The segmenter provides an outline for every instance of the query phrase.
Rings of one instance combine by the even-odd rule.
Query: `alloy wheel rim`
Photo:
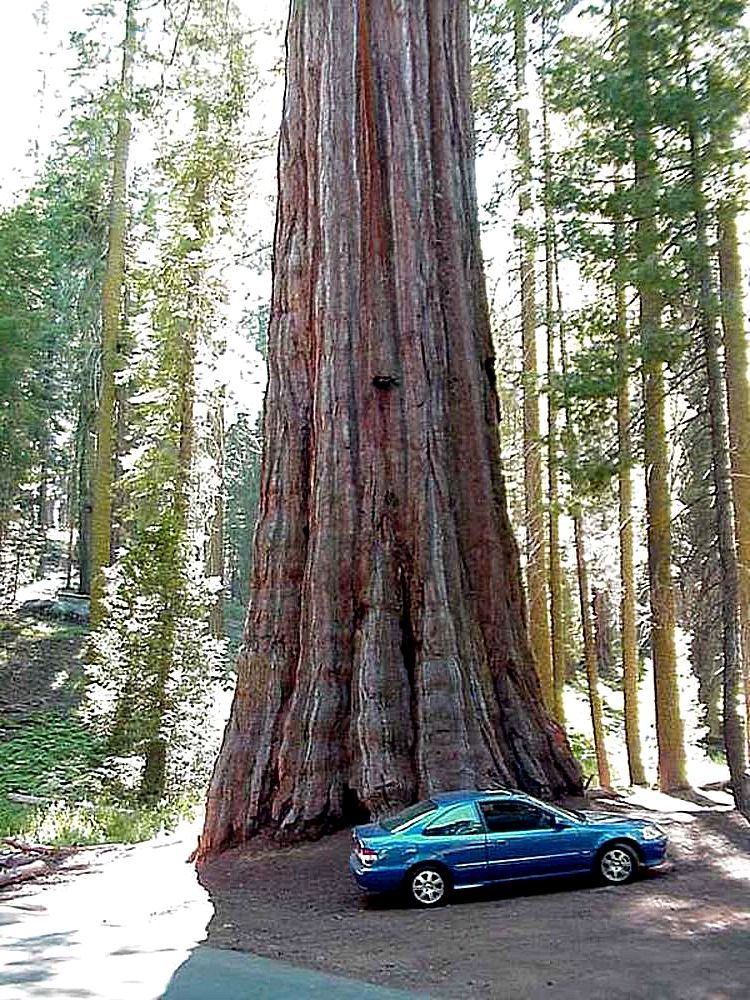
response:
[[[602,859],[601,866],[602,872],[609,881],[618,883],[626,880],[632,872],[633,866],[631,857],[626,851],[619,849],[613,849],[605,854]]]
[[[438,872],[432,870],[428,870],[417,873],[412,882],[412,888],[414,896],[420,903],[433,904],[439,901],[444,894],[445,888],[445,884],[443,879]]]

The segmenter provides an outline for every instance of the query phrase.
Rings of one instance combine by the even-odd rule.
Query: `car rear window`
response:
[[[405,809],[393,816],[381,821],[380,825],[387,830],[391,832],[398,832],[420,818],[436,810],[438,805],[430,800],[425,800]]]

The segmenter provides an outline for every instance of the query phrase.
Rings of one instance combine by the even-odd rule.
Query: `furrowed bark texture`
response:
[[[340,0],[293,1],[287,35],[287,83],[279,153],[280,174],[261,497],[251,599],[234,703],[209,791],[201,858],[267,827],[287,836],[313,836],[334,829],[364,810],[376,815],[439,789],[510,781],[549,796],[580,787],[579,773],[559,728],[546,714],[528,643],[517,548],[509,524],[498,450],[498,406],[478,234],[469,100],[468,7],[453,0],[416,0],[386,4]]]

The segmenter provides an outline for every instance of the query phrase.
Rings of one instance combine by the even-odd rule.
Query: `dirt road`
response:
[[[462,894],[440,911],[415,911],[394,900],[369,900],[361,895],[347,875],[348,832],[317,843],[281,850],[258,844],[249,850],[227,852],[203,871],[202,878],[216,909],[207,940],[215,947],[237,949],[396,988],[423,992],[435,997],[554,998],[721,1000],[750,997],[750,829],[736,813],[705,810],[671,800],[669,812],[648,813],[670,829],[671,864],[628,887],[598,888],[585,881],[564,880]]]

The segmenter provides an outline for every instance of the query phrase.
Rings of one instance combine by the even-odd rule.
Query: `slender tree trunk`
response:
[[[112,492],[115,431],[114,421],[115,401],[115,377],[120,351],[121,312],[125,257],[125,238],[127,226],[127,172],[131,132],[129,110],[136,31],[136,0],[127,0],[125,8],[125,32],[119,92],[118,126],[114,145],[107,258],[102,289],[102,334],[101,373],[96,424],[96,456],[92,487],[91,542],[91,623],[95,626],[103,617],[104,571],[111,559]]]
[[[287,34],[287,85],[280,141],[279,186],[260,513],[256,536],[252,596],[233,709],[210,786],[200,858],[267,827],[287,836],[312,836],[339,827],[363,810],[378,815],[439,789],[512,782],[547,796],[581,787],[579,773],[559,726],[546,713],[528,642],[518,554],[508,519],[499,459],[497,394],[477,222],[470,95],[468,2],[416,0],[408,4],[293,2]]]
[[[93,397],[93,388],[85,386],[80,391],[78,421],[76,431],[76,456],[75,461],[77,521],[78,526],[77,549],[77,556],[79,579],[79,594],[88,595],[91,591],[91,523],[92,463],[94,448],[93,433],[95,403]]]
[[[578,508],[573,516],[579,596],[585,663],[593,734],[599,784],[603,788],[611,788],[611,780],[604,733],[601,699],[598,686],[597,654],[589,600],[589,590],[588,573],[585,550],[583,515]]]
[[[610,637],[610,603],[608,591],[603,588],[592,591],[592,609],[594,628],[597,668],[599,676],[605,678],[612,678],[612,659]]]
[[[671,504],[666,419],[664,365],[660,343],[662,303],[658,282],[659,240],[654,217],[654,187],[657,168],[653,155],[653,141],[650,129],[649,96],[648,92],[633,124],[633,156],[635,167],[635,192],[640,214],[636,236],[637,290],[639,302],[644,410],[644,463],[646,471],[647,535],[651,615],[651,649],[653,661],[660,789],[666,791],[687,787],[683,724],[680,711],[675,642],[675,606],[672,570]],[[630,9],[629,38],[631,67],[639,80],[647,81],[647,42],[639,22],[640,1]]]
[[[557,388],[554,383],[556,368],[555,346],[557,317],[555,311],[557,272],[555,223],[552,196],[552,177],[551,144],[546,86],[543,82],[542,91],[545,241],[545,320],[547,339],[548,423],[547,464],[548,478],[548,494],[549,584],[553,697],[553,712],[559,723],[564,724],[565,642],[565,623],[559,521],[559,457]],[[546,54],[546,22],[543,22],[544,46]]]
[[[625,730],[630,782],[633,785],[646,785],[646,777],[642,759],[638,699],[639,673],[634,558],[634,540],[630,384],[629,374],[630,366],[626,305],[626,290],[620,269],[623,262],[624,224],[619,220],[616,225],[615,239],[617,256],[614,277],[618,372],[617,412],[618,462],[619,555],[621,596],[620,613]]]
[[[515,51],[515,79],[517,103],[517,152],[519,167],[519,220],[517,228],[520,246],[521,312],[523,367],[524,451],[524,471],[526,534],[526,574],[530,639],[546,705],[552,709],[555,699],[548,605],[543,492],[542,487],[542,451],[540,431],[539,388],[536,336],[536,235],[533,217],[532,180],[532,161],[526,77],[526,62],[527,58],[525,0],[513,0]]]
[[[198,157],[190,172],[192,183],[187,209],[187,222],[194,235],[190,250],[195,262],[187,265],[185,318],[177,320],[179,359],[179,433],[175,490],[175,528],[181,547],[187,551],[190,538],[194,489],[196,374],[196,354],[202,320],[201,303],[206,276],[204,263],[200,258],[210,236],[211,224],[208,200],[211,164],[206,158],[204,149],[208,123],[208,109],[202,102],[195,108],[196,150]],[[169,746],[162,732],[162,721],[169,708],[169,681],[173,666],[173,637],[171,633],[179,611],[171,602],[164,612],[164,631],[153,680],[151,699],[154,714],[153,736],[146,749],[141,794],[145,800],[159,800],[165,795]],[[174,598],[178,601],[182,588],[176,582]]]
[[[715,515],[721,571],[722,646],[723,658],[723,719],[724,741],[735,801],[738,809],[750,820],[750,774],[748,767],[744,704],[740,709],[740,700],[743,693],[742,656],[739,610],[739,579],[737,555],[735,547],[729,432],[725,393],[726,384],[720,358],[720,340],[717,325],[719,306],[715,293],[708,242],[708,225],[697,129],[691,121],[689,136],[692,180],[695,203],[695,252],[698,293],[698,321],[706,364]],[[685,60],[686,89],[690,92],[691,82],[686,43],[683,50]]]
[[[748,380],[749,362],[743,304],[743,288],[736,220],[736,209],[731,203],[722,207],[719,217],[719,254],[721,289],[721,310],[728,410],[732,494],[734,503],[736,548],[738,561],[738,590],[745,704],[748,735],[750,738],[750,387]]]
[[[224,634],[224,605],[225,551],[224,528],[225,497],[224,482],[224,393],[223,389],[217,394],[209,414],[210,427],[209,429],[210,441],[209,445],[214,463],[217,486],[214,509],[210,525],[207,559],[207,572],[210,577],[218,578],[222,583],[222,588],[216,595],[216,601],[211,611],[210,622],[212,636],[220,640]]]

